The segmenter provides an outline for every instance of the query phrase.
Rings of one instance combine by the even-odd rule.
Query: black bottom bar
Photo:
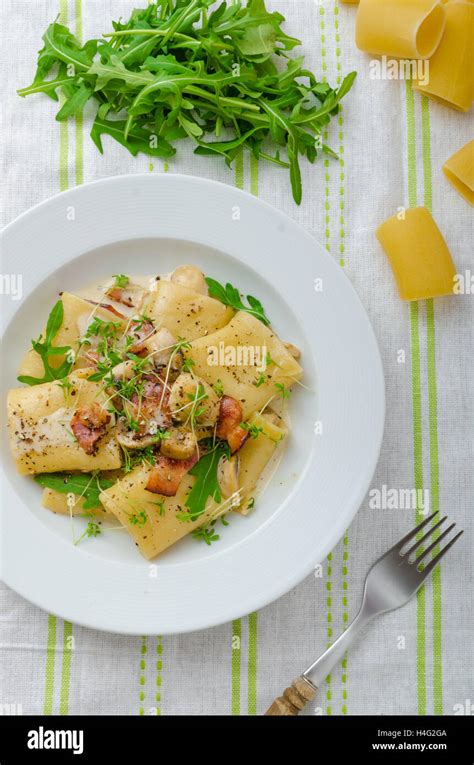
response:
[[[0,765],[12,765],[21,762],[102,762],[122,761],[130,758],[131,762],[170,759],[181,762],[187,753],[194,759],[227,759],[239,753],[246,759],[255,757],[255,744],[259,739],[266,755],[273,753],[276,747],[280,759],[292,752],[294,761],[312,761],[318,763],[346,758],[346,763],[352,763],[355,757],[362,757],[362,761],[435,763],[442,760],[461,765],[474,762],[473,753],[472,718],[467,716],[433,717],[339,717],[305,716],[297,718],[257,717],[190,717],[180,716],[140,717],[82,716],[22,717],[0,717]],[[283,744],[290,744],[290,750],[282,749]]]

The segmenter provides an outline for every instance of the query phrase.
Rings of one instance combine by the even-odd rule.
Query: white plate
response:
[[[22,274],[24,295],[21,302],[2,297],[4,338],[2,387],[4,399],[8,388],[15,385],[19,361],[61,290],[72,290],[110,273],[150,273],[167,271],[184,262],[194,263],[221,282],[227,280],[261,300],[279,335],[302,348],[305,380],[311,391],[297,386],[291,400],[292,431],[282,463],[251,517],[231,516],[229,527],[222,527],[220,541],[209,547],[188,537],[151,564],[141,558],[127,534],[118,531],[72,546],[69,519],[49,513],[40,506],[40,489],[32,480],[16,474],[2,427],[3,499],[3,580],[18,593],[47,611],[88,627],[128,634],[164,634],[192,631],[226,622],[266,605],[300,582],[332,549],[351,522],[367,490],[377,462],[384,425],[384,382],[380,356],[369,320],[351,284],[326,251],[291,220],[263,202],[232,187],[192,177],[173,175],[139,175],[112,178],[70,190],[32,209],[8,226],[3,234],[3,274]],[[315,291],[315,279],[322,279],[323,291]],[[315,434],[315,422],[321,422],[323,434]]]

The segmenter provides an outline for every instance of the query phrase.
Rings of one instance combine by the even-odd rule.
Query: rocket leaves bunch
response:
[[[196,143],[196,154],[223,157],[229,166],[243,146],[257,157],[288,169],[295,201],[299,204],[303,198],[299,159],[304,155],[312,164],[320,152],[335,155],[322,141],[322,134],[331,117],[338,113],[340,100],[351,88],[356,73],[349,74],[336,91],[304,67],[304,58],[290,58],[290,53],[301,42],[282,31],[283,15],[267,11],[263,0],[254,0],[216,3],[212,0],[156,0],[143,9],[134,9],[128,21],[112,22],[112,32],[81,45],[66,27],[56,22],[50,25],[43,37],[44,46],[39,53],[36,73],[32,85],[17,91],[22,96],[43,92],[56,101],[62,93],[62,104],[55,118],[60,121],[80,113],[89,100],[95,103],[95,116],[90,137],[103,153],[103,135],[111,136],[135,156],[139,152],[167,159],[176,153],[175,142],[187,137]]]

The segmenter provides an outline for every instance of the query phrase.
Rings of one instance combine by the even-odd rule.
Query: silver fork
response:
[[[419,566],[449,533],[455,526],[454,522],[440,534],[426,549],[422,549],[416,558],[415,554],[431,536],[446,521],[447,516],[443,517],[409,548],[404,550],[408,543],[417,537],[418,533],[433,520],[438,513],[434,513],[405,536],[372,565],[366,577],[361,608],[351,624],[328,649],[293,682],[273,703],[265,714],[273,716],[296,716],[314,696],[334,666],[340,661],[359,632],[376,616],[403,606],[412,598],[425,581],[442,558],[464,532],[460,531],[424,568]]]

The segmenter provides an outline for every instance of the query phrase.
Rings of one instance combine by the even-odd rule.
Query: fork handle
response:
[[[285,689],[282,696],[276,698],[265,714],[265,716],[296,716],[302,711],[308,702],[313,700],[317,689],[312,683],[302,676],[300,676],[293,681],[292,685]]]

